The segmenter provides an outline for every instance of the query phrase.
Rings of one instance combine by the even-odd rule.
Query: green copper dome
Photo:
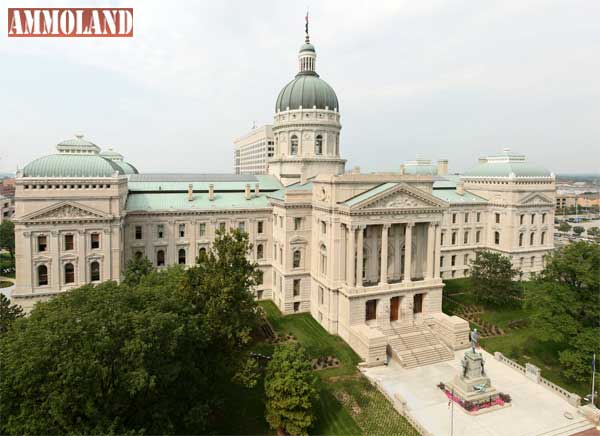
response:
[[[35,160],[24,167],[22,173],[24,177],[112,177],[116,174],[123,175],[124,171],[115,163],[96,154],[85,155],[83,154],[63,154],[62,153],[42,157]]]
[[[339,111],[339,105],[337,97],[332,87],[319,77],[316,73],[308,72],[302,72],[297,75],[294,80],[288,83],[280,92],[276,102],[276,112],[282,111],[299,109],[301,107],[305,109],[311,109],[315,107],[318,109],[326,109]]]

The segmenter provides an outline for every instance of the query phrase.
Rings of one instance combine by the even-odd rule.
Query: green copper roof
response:
[[[313,186],[313,182],[311,181],[302,184],[299,182],[295,183],[284,188],[276,191],[269,194],[269,198],[273,198],[279,200],[285,200],[285,193],[289,190],[305,190],[312,191]]]
[[[514,177],[551,177],[551,172],[540,166],[523,162],[487,162],[478,165],[475,167],[465,172],[464,176],[469,177],[511,177],[514,173]]]
[[[458,194],[456,190],[452,188],[448,189],[448,188],[435,189],[434,187],[432,194],[436,197],[442,200],[452,204],[463,203],[487,203],[487,200],[483,198],[469,192],[465,191],[463,195]]]
[[[214,186],[215,191],[244,191],[246,184],[250,184],[251,189],[253,192],[257,182],[261,191],[272,191],[280,189],[284,186],[278,181],[276,177],[268,175],[246,175],[224,174],[145,174],[132,174],[129,178],[128,187],[130,192],[143,192],[172,191],[187,192],[189,184],[193,184],[193,191],[208,191],[210,183]]]
[[[96,154],[83,155],[81,154],[61,154],[63,153],[41,157],[35,160],[24,167],[23,172],[23,177],[113,177],[116,172],[120,175],[124,174],[123,170],[113,162]]]
[[[373,188],[367,191],[350,198],[341,204],[343,204],[348,206],[352,206],[357,204],[378,194],[398,185],[398,183],[390,182],[388,183],[384,183]]]
[[[300,47],[299,51],[302,52],[304,51],[315,52],[315,48],[313,44],[309,43],[305,43]]]
[[[100,156],[111,159],[112,160],[123,160],[123,155],[111,149],[109,149],[99,153]]]
[[[139,173],[137,169],[132,165],[126,162],[122,161],[113,161],[113,164],[114,163],[121,168],[124,174],[129,175],[133,174],[137,174]]]
[[[315,73],[310,71],[299,73],[299,74],[281,90],[276,102],[276,112],[282,111],[299,109],[301,107],[305,109],[311,109],[315,107],[318,109],[326,109],[339,111],[339,105],[337,97],[332,87],[323,80]]]
[[[244,193],[234,192],[217,192],[213,201],[209,200],[208,193],[194,193],[192,202],[188,200],[187,193],[139,193],[129,194],[127,199],[126,208],[127,212],[138,211],[154,211],[177,210],[219,210],[242,209],[258,209],[269,208],[269,202],[266,194],[261,194],[257,197],[253,196],[247,200]]]

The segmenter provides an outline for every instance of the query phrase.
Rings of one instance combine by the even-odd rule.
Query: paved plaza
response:
[[[565,400],[543,386],[536,383],[505,364],[498,361],[489,353],[482,351],[484,355],[486,371],[494,387],[501,392],[510,394],[512,402],[510,407],[473,416],[469,415],[455,403],[454,409],[454,436],[548,436],[569,435],[594,427],[578,411]],[[451,435],[451,412],[447,398],[437,386],[438,382],[449,382],[459,371],[464,351],[455,352],[454,360],[405,370],[394,360],[387,366],[369,368],[365,370],[366,376],[377,381],[390,396],[396,398],[400,397],[407,403],[407,407],[412,416],[434,435],[446,436]],[[567,418],[565,414],[570,414],[572,419]]]

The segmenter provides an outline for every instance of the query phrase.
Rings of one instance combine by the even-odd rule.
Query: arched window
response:
[[[48,285],[48,270],[46,265],[41,265],[37,267],[38,277],[38,286],[43,286]]]
[[[163,250],[159,250],[156,254],[156,262],[157,266],[164,266],[165,264],[165,255]]]
[[[318,155],[322,155],[323,149],[323,140],[322,135],[318,135],[316,136],[315,147],[315,154]]]
[[[519,236],[519,246],[522,246],[523,244],[523,238],[524,234],[522,233],[520,233]]]
[[[257,259],[263,259],[264,255],[264,249],[262,244],[258,244],[257,247]]]
[[[321,243],[320,250],[320,269],[322,274],[325,275],[327,274],[327,250],[325,245]]]
[[[291,138],[291,143],[290,154],[293,155],[297,155],[298,153],[298,138],[296,135],[292,135]]]
[[[135,254],[135,258],[137,259],[141,259],[143,255],[144,254],[140,251],[136,251]]]
[[[75,280],[74,267],[72,263],[68,263],[64,265],[64,280],[65,284],[74,283]]]
[[[101,280],[100,279],[100,267],[99,262],[95,261],[90,264],[90,278],[92,282]]]
[[[500,243],[500,232],[496,231],[494,234],[494,241],[496,245],[499,245]]]
[[[293,253],[293,268],[298,268],[300,267],[301,259],[301,254],[300,250],[295,250]]]
[[[541,233],[540,244],[542,244],[542,246],[545,242],[545,232],[543,232]]]
[[[186,264],[186,252],[183,248],[178,251],[178,262],[181,266],[182,265]]]
[[[530,245],[534,245],[534,241],[535,233],[532,232],[530,235]]]

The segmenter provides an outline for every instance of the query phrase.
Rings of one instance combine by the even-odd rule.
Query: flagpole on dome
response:
[[[307,10],[305,18],[305,42],[306,44],[310,43],[309,32],[309,11],[307,7]]]

